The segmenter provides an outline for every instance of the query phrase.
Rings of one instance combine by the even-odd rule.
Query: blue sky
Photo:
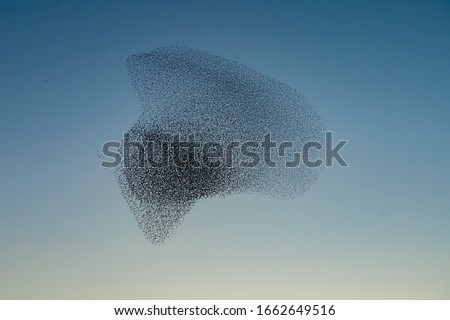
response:
[[[450,171],[448,167],[450,130],[450,4],[445,1],[246,1],[82,1],[75,3],[51,1],[2,1],[0,13],[0,87],[2,145],[0,201],[0,298],[268,298],[355,298],[450,298]],[[289,201],[246,195],[200,201],[173,237],[161,248],[145,241],[118,189],[111,171],[100,167],[97,154],[105,140],[117,140],[137,119],[141,106],[130,85],[125,62],[128,55],[169,45],[184,45],[210,51],[235,60],[294,87],[313,104],[337,139],[351,140],[342,152],[350,168],[330,167],[305,196]]]

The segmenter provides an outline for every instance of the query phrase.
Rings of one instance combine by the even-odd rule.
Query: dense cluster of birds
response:
[[[273,141],[292,141],[297,150],[307,141],[324,141],[324,129],[318,113],[291,87],[231,60],[206,51],[184,47],[164,47],[149,52],[132,55],[126,60],[131,82],[142,103],[142,112],[138,120],[128,131],[130,140],[143,143],[152,142],[154,153],[162,155],[166,143],[172,141],[174,135],[179,135],[180,140],[186,140],[189,135],[195,135],[195,141],[200,143],[213,142],[221,144],[224,148],[232,142],[261,141],[266,133],[270,133]],[[322,168],[303,167],[286,168],[284,158],[279,156],[277,148],[272,150],[277,167],[269,167],[262,161],[252,168],[239,166],[240,161],[247,159],[236,147],[231,150],[232,161],[222,161],[221,165],[212,167],[206,165],[194,166],[188,163],[182,167],[175,164],[173,150],[169,148],[167,165],[159,167],[147,164],[139,165],[140,149],[133,147],[128,149],[131,165],[117,167],[116,176],[122,192],[146,238],[156,245],[162,243],[172,234],[198,199],[241,193],[258,193],[278,197],[295,197],[305,192],[317,178]],[[201,160],[201,149],[196,149],[195,156]],[[183,150],[180,156],[185,160],[189,155]],[[262,149],[254,149],[256,153],[262,156]]]

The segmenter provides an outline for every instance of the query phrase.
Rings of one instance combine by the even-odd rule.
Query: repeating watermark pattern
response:
[[[347,144],[349,140],[340,140],[333,145],[333,132],[327,131],[325,135],[325,146],[322,142],[314,141],[309,141],[303,144],[299,150],[295,150],[295,141],[273,141],[270,133],[265,134],[260,141],[233,141],[226,143],[215,141],[202,142],[197,141],[194,134],[189,134],[184,140],[178,133],[166,139],[156,139],[144,141],[131,141],[129,132],[123,133],[123,142],[109,141],[103,144],[102,150],[103,156],[110,158],[101,162],[101,166],[107,168],[114,168],[121,166],[126,168],[133,167],[147,167],[160,168],[174,166],[180,168],[199,168],[203,167],[210,168],[231,168],[235,167],[246,168],[253,168],[259,165],[263,165],[274,168],[281,164],[288,168],[294,168],[302,165],[309,168],[316,168],[321,166],[330,167],[337,163],[341,168],[349,166],[340,153],[343,147]],[[322,151],[323,157],[318,156],[318,151]]]

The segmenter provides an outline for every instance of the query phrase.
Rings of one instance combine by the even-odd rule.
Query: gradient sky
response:
[[[2,1],[0,13],[0,87],[2,147],[0,197],[0,298],[141,299],[242,299],[450,299],[450,167],[450,2],[443,1],[245,1],[90,1],[71,3],[60,1]],[[336,138],[350,140],[342,152],[350,168],[329,167],[309,192],[295,200],[277,200],[255,195],[245,195],[199,201],[178,230],[163,246],[154,246],[145,239],[121,195],[111,170],[101,168],[97,154],[106,140],[117,140],[137,119],[141,106],[130,84],[125,63],[128,55],[168,45],[184,45],[213,52],[237,61],[294,87],[316,108]],[[46,84],[40,79],[58,77]]]

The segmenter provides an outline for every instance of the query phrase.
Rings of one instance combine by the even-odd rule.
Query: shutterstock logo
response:
[[[109,141],[103,144],[102,150],[103,156],[110,158],[101,162],[101,166],[107,168],[113,168],[121,166],[126,168],[135,167],[145,167],[162,168],[166,167],[191,168],[253,168],[261,165],[274,168],[281,165],[287,168],[294,168],[301,166],[316,168],[321,166],[330,167],[336,164],[342,167],[349,167],[340,152],[349,140],[340,140],[333,144],[333,132],[327,131],[325,135],[325,143],[317,141],[306,141],[300,148],[296,141],[275,141],[270,133],[263,135],[260,140],[231,141],[227,142],[215,141],[199,142],[194,133],[183,137],[179,133],[163,138],[159,137],[148,138],[133,142],[128,131],[124,133],[122,142],[114,141]]]

